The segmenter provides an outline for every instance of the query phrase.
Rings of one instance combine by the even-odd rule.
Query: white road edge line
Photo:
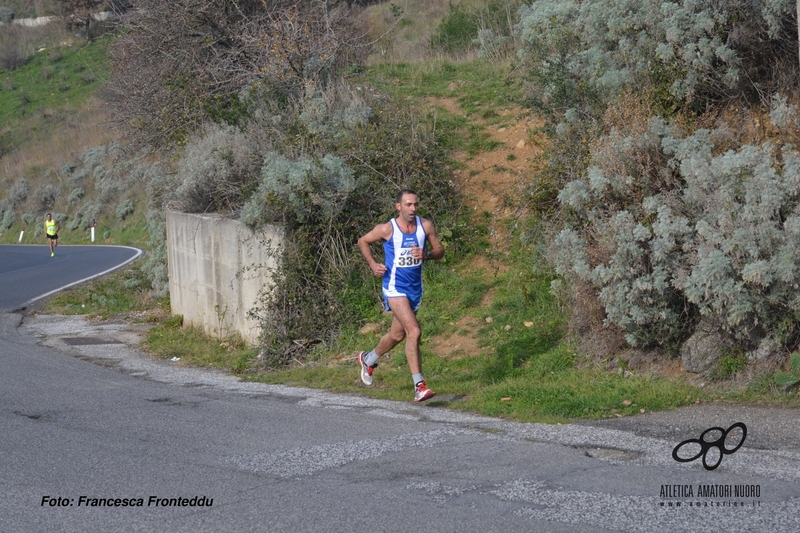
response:
[[[133,261],[142,255],[143,250],[134,247],[115,245],[109,245],[118,248],[126,248],[137,252],[134,256],[119,264],[102,272],[91,276],[68,284],[33,298],[20,305],[20,307],[25,307],[38,300],[46,297],[68,288],[91,280],[104,275],[120,268]]]

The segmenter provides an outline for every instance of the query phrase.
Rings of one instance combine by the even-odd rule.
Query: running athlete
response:
[[[44,223],[44,228],[46,236],[48,240],[52,258],[54,255],[54,247],[58,245],[58,236],[57,234],[59,227],[58,223],[52,219],[51,213],[46,213],[46,219]]]
[[[398,193],[395,206],[399,215],[388,223],[380,224],[358,240],[358,246],[374,275],[383,277],[383,290],[385,309],[393,312],[393,320],[389,331],[380,340],[377,346],[370,352],[360,352],[357,356],[362,381],[367,385],[373,385],[373,373],[379,358],[405,339],[405,354],[411,372],[415,390],[414,401],[421,402],[434,396],[434,392],[427,388],[421,369],[420,343],[421,329],[415,315],[421,303],[423,289],[422,278],[422,264],[424,260],[444,258],[444,249],[438,238],[433,223],[416,215],[419,205],[417,193],[409,190],[403,190]],[[375,262],[370,244],[382,242],[384,249],[384,263]],[[430,249],[426,250],[426,244],[430,244]]]

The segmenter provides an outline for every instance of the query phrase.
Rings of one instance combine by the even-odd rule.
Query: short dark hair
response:
[[[418,197],[420,196],[413,190],[409,189],[402,189],[397,193],[396,198],[396,203],[400,203],[404,194],[412,194]]]

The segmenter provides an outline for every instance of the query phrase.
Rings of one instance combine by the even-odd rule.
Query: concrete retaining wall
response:
[[[276,226],[269,226],[257,233],[237,221],[214,215],[196,215],[167,210],[167,238],[171,313],[184,315],[184,323],[200,326],[207,334],[223,337],[238,331],[249,344],[256,344],[260,333],[257,322],[246,316],[254,306],[262,289],[271,287],[269,272],[276,265],[267,249],[282,247],[284,231]]]

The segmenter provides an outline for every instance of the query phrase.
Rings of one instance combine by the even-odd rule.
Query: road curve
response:
[[[50,257],[48,246],[38,245],[0,245],[0,312],[24,308],[39,300],[64,289],[107,274],[135,260],[144,252],[140,249],[126,246],[92,245],[61,245],[56,248],[56,256]]]

